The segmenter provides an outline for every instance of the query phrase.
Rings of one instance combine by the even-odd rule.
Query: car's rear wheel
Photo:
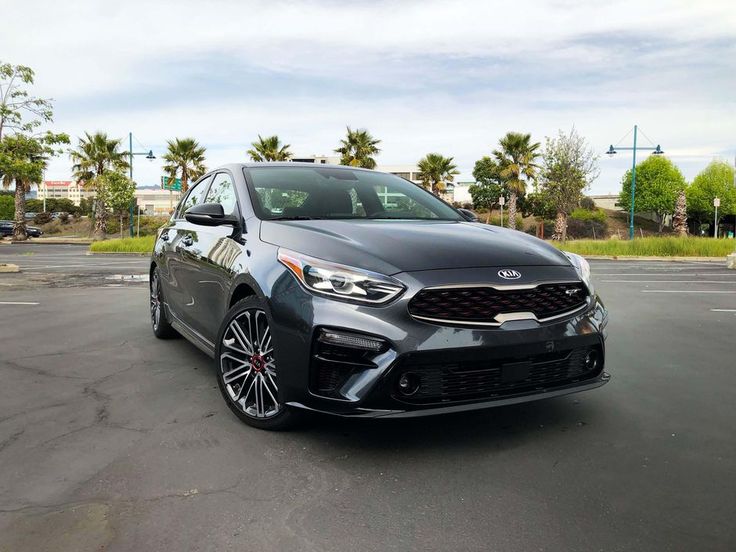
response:
[[[161,282],[158,268],[154,268],[151,275],[150,282],[150,308],[152,328],[155,336],[160,339],[169,339],[177,336],[178,334],[172,326],[167,318],[164,306],[163,292],[161,288]]]
[[[278,386],[278,371],[274,354],[274,346],[268,316],[261,303],[256,297],[240,300],[227,314],[219,332],[215,360],[219,387],[230,409],[244,422],[260,429],[279,430],[289,428],[296,422],[299,413],[281,402]]]

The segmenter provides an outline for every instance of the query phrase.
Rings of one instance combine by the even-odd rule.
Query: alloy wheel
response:
[[[265,311],[257,309],[250,309],[240,313],[231,320],[223,335],[220,359],[220,376],[230,399],[243,413],[252,418],[260,419],[271,418],[280,412],[281,406],[278,400],[277,374],[270,329]]]
[[[159,277],[156,271],[154,271],[151,281],[150,292],[150,304],[151,318],[154,330],[160,326],[162,311]]]

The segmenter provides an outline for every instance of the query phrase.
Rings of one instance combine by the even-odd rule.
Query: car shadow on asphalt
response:
[[[330,448],[340,447],[367,452],[386,452],[390,451],[423,452],[429,449],[449,449],[456,450],[481,449],[485,450],[514,448],[532,440],[548,439],[552,436],[584,430],[606,416],[611,416],[601,401],[572,395],[565,397],[542,400],[516,405],[496,407],[478,411],[403,419],[368,419],[342,418],[325,415],[314,415],[299,429],[292,432],[294,436],[317,445],[328,442]]]

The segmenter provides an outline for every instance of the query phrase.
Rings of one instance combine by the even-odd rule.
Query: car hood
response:
[[[536,266],[545,265],[570,266],[568,259],[555,248],[538,239],[523,233],[485,224],[447,221],[347,220],[306,220],[302,221],[262,221],[260,234],[263,241],[322,259],[387,274],[451,268]]]

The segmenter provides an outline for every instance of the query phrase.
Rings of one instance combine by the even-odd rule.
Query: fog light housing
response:
[[[401,375],[398,381],[398,389],[402,396],[412,396],[418,391],[421,385],[421,379],[417,374],[410,372],[406,372]]]
[[[599,361],[599,354],[597,350],[593,349],[586,354],[585,361],[585,367],[586,371],[591,372],[597,369]]]

